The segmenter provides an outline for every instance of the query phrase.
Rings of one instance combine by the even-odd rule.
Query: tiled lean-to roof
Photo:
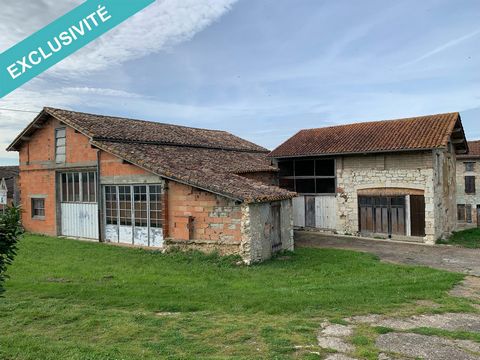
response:
[[[475,140],[477,141],[468,141],[469,152],[466,154],[458,155],[457,158],[462,159],[476,159],[480,158],[480,140]]]
[[[458,153],[465,153],[468,149],[459,113],[449,113],[401,119],[371,122],[367,122],[313,129],[302,130],[282,144],[270,153],[270,157],[274,158],[320,155],[334,155],[364,153],[389,152],[420,150],[427,150],[446,147],[451,138]]]
[[[269,150],[224,131],[201,129],[146,121],[83,113],[51,108],[45,108],[36,118],[15,140],[9,147],[9,151],[18,150],[23,141],[28,141],[28,137],[45,121],[51,116],[89,137],[93,146],[108,152],[157,175],[240,201],[249,202],[264,202],[291,198],[295,194],[285,190],[243,177],[239,174],[253,172],[274,172],[278,169],[271,165],[271,161],[267,156]]]

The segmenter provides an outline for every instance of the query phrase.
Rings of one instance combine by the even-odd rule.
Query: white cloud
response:
[[[62,77],[78,77],[94,71],[103,69],[158,52],[181,42],[188,40],[214,22],[229,10],[236,0],[157,0],[156,2],[123,23],[119,26],[53,67],[47,74]],[[6,49],[27,36],[31,34],[82,2],[78,0],[55,1],[49,0],[39,0],[41,1],[13,2],[7,6],[3,6],[0,15],[0,32],[3,36],[0,40],[0,49]]]
[[[477,30],[449,41],[422,55],[400,66],[409,66],[417,63],[433,56],[450,48],[458,45],[463,42],[475,37],[480,34],[480,29]]]

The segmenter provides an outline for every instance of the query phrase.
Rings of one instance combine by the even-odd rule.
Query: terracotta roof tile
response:
[[[259,202],[279,200],[291,198],[294,194],[274,186],[269,186],[237,174],[252,171],[271,171],[276,169],[270,166],[265,154],[230,151],[211,149],[202,149],[191,147],[181,147],[161,145],[99,141],[92,141],[94,145],[158,175],[246,202]]]
[[[265,202],[292,198],[295,194],[275,186],[271,186],[240,176],[241,173],[272,171],[279,171],[276,167],[272,166],[266,149],[224,131],[210,130],[98,115],[82,113],[46,107],[29,126],[17,138],[7,150],[18,150],[24,138],[29,136],[36,130],[36,122],[46,121],[50,116],[54,117],[89,137],[92,144],[152,173],[241,201],[250,202]]]
[[[442,114],[395,120],[359,123],[314,129],[302,130],[271,152],[269,156],[279,158],[284,157],[318,155],[324,155],[360,153],[402,151],[441,148],[447,146],[450,137],[455,127],[460,127],[462,134],[460,115],[456,113]]]
[[[468,141],[468,144],[469,150],[468,154],[460,155],[457,156],[458,158],[463,159],[476,158],[480,158],[480,140],[476,140],[478,141]]]

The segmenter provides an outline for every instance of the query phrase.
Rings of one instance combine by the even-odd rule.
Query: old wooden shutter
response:
[[[417,236],[421,237],[425,236],[425,200],[424,196],[412,195],[410,197],[411,228],[411,236]]]
[[[457,207],[457,217],[458,221],[465,221],[465,205],[463,204],[458,204]]]
[[[465,176],[465,193],[469,194],[473,194],[476,192],[475,181],[475,176]]]
[[[472,206],[473,205],[469,204],[467,205],[466,206],[466,219],[467,223],[472,223]]]

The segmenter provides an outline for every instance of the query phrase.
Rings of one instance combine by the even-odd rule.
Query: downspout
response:
[[[102,199],[103,199],[101,191],[101,176],[100,153],[100,149],[97,149],[97,155],[96,153],[97,161],[97,166],[96,164],[97,172],[97,194],[98,216],[98,228],[99,242],[104,242],[102,228],[103,230],[103,203]]]

